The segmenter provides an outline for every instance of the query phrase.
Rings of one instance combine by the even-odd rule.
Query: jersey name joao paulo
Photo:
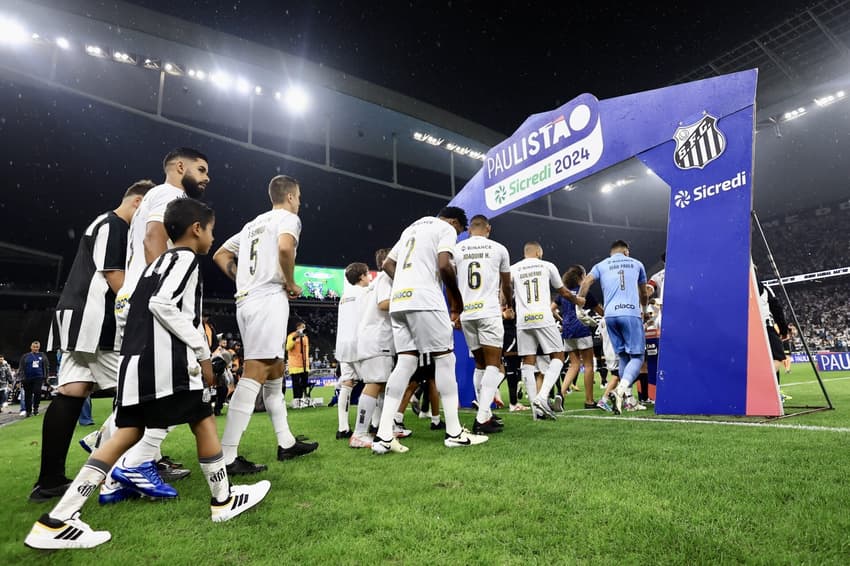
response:
[[[473,320],[485,318],[501,317],[499,294],[501,273],[510,273],[509,255],[506,248],[499,243],[480,236],[472,236],[455,246],[454,256],[457,268],[458,283],[464,303],[460,320]]]

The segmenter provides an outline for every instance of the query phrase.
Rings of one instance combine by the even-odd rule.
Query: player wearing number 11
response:
[[[564,285],[557,267],[550,262],[542,260],[543,250],[538,242],[527,242],[524,247],[524,259],[511,267],[512,278],[516,303],[517,337],[518,354],[522,357],[521,373],[533,406],[533,415],[535,419],[542,417],[555,418],[555,414],[548,405],[548,393],[556,382],[564,365],[564,348],[562,340],[550,308],[551,296],[550,288],[554,288],[559,294],[572,303],[583,306],[585,301],[572,294]],[[543,383],[538,393],[536,385],[535,370],[536,354],[539,347],[544,354],[550,355],[550,364],[544,375]]]
[[[288,298],[300,296],[301,290],[294,280],[294,265],[302,224],[297,214],[300,206],[300,187],[296,179],[280,174],[270,180],[268,192],[273,208],[246,224],[240,232],[226,241],[212,258],[223,272],[236,282],[237,321],[244,345],[245,368],[230,402],[225,429],[222,436],[222,447],[228,475],[250,474],[265,470],[267,466],[255,464],[237,454],[240,441],[253,413],[257,396],[261,392],[277,438],[279,460],[285,460],[314,451],[318,444],[297,442],[289,428],[282,390],[283,382],[286,333],[289,313]]]

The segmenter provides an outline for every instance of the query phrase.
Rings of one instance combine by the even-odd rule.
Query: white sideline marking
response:
[[[802,382],[784,383],[780,383],[780,388],[802,385],[813,384],[817,384],[817,380],[815,378],[814,380]],[[844,380],[850,380],[850,376],[846,377],[830,378],[822,379],[823,382],[841,381]]]
[[[770,428],[845,433],[850,433],[850,428],[846,427],[833,427],[809,425],[781,424],[777,424],[761,422],[741,422],[698,420],[657,418],[647,417],[634,417],[591,415],[564,415],[564,418],[599,419],[618,421],[655,422],[685,424],[696,424],[717,425]]]

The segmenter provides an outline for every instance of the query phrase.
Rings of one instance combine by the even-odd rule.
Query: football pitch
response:
[[[850,556],[850,455],[850,372],[822,374],[836,410],[777,420],[706,417],[655,417],[651,410],[618,416],[580,409],[583,393],[566,397],[565,412],[556,422],[533,422],[528,412],[496,411],[505,421],[505,430],[480,447],[450,450],[442,445],[443,431],[430,431],[429,422],[406,413],[405,423],[415,434],[404,442],[411,452],[378,457],[334,439],[337,409],[323,407],[289,412],[292,431],[321,442],[317,452],[294,461],[277,462],[274,436],[267,415],[256,413],[243,439],[241,454],[254,461],[269,464],[268,472],[236,479],[236,483],[270,479],[273,489],[261,505],[228,523],[214,524],[209,519],[209,491],[196,462],[193,437],[185,425],[171,433],[163,446],[164,452],[192,469],[192,476],[174,484],[181,496],[172,502],[132,501],[102,508],[92,496],[81,517],[94,528],[112,531],[113,541],[93,550],[41,552],[25,548],[22,541],[34,521],[52,505],[26,502],[39,465],[41,416],[0,427],[0,473],[5,491],[0,516],[0,547],[5,564],[24,564],[438,564],[847,564]],[[822,397],[809,365],[795,364],[791,375],[783,375],[783,390],[794,397],[788,405],[821,405]],[[72,478],[87,456],[75,443],[92,428],[77,428],[66,471]],[[95,401],[94,419],[100,423],[109,412],[109,400]],[[328,399],[332,391],[315,389],[312,396]],[[461,420],[471,427],[473,413],[463,410]]]

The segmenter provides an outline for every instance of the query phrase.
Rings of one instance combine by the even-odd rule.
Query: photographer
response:
[[[308,386],[309,364],[309,339],[306,335],[306,325],[303,321],[299,321],[296,325],[296,330],[288,335],[286,341],[286,347],[288,358],[288,370],[292,381],[293,397],[293,408],[301,408]]]

